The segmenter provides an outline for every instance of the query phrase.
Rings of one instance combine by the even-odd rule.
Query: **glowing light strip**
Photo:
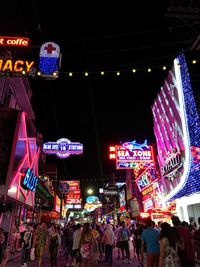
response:
[[[175,59],[174,62],[175,73],[177,84],[178,93],[179,97],[180,105],[180,113],[182,121],[183,129],[183,138],[185,149],[185,162],[183,162],[184,170],[182,176],[178,185],[165,197],[164,197],[162,201],[163,203],[169,201],[176,193],[182,189],[185,184],[187,180],[190,168],[191,163],[190,158],[190,141],[188,127],[186,120],[186,114],[183,90],[182,83],[181,75],[180,71],[180,67],[178,59]]]
[[[9,186],[9,190],[11,188],[16,179],[19,175],[20,174],[22,173],[18,171],[21,170],[21,169],[25,162],[28,156],[29,155],[25,154],[24,157],[21,162],[17,170],[15,175],[14,176],[14,177],[11,182]]]

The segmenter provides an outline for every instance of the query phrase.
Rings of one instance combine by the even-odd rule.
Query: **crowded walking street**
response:
[[[117,249],[116,247],[113,251],[113,267],[127,267],[125,266],[137,267],[139,266],[138,261],[137,259],[132,256],[131,259],[132,264],[129,264],[125,262],[121,259],[117,259]],[[21,252],[19,251],[14,254],[10,255],[10,259],[7,264],[6,267],[15,267],[20,266],[21,254]],[[58,267],[65,267],[66,265],[66,261],[64,253],[65,252],[61,249],[59,252],[57,264]],[[49,267],[51,266],[48,253],[46,253],[44,257],[44,267]],[[94,267],[102,267],[109,266],[103,260],[98,264],[94,265]],[[29,261],[28,263],[28,267],[37,267],[38,265],[37,261],[31,262],[33,261]]]

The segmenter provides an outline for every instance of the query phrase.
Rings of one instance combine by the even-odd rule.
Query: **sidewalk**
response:
[[[113,251],[113,266],[116,267],[138,267],[138,261],[134,258],[133,257],[133,251],[131,251],[131,264],[126,263],[128,262],[123,262],[122,259],[117,260],[117,250],[116,247]],[[9,260],[6,266],[7,267],[16,267],[20,266],[21,255],[21,251],[19,251],[13,254],[9,254]],[[64,252],[61,248],[60,250],[57,262],[57,267],[65,267],[66,265],[66,261],[65,257]],[[47,251],[44,256],[44,264],[42,264],[46,267],[50,267],[49,255],[48,251]],[[100,259],[103,261],[98,264],[93,267],[107,267],[107,266],[103,260],[104,259]],[[28,267],[37,267],[37,263],[36,261],[34,262],[29,261],[28,263]]]
[[[113,251],[113,266],[116,267],[129,267],[127,266],[134,267],[138,267],[139,265],[138,260],[133,257],[133,251],[131,248],[131,264],[125,263],[120,258],[118,261],[117,256],[117,250],[116,247]],[[17,251],[17,252],[13,254],[9,253],[9,259],[7,264],[6,267],[13,267],[20,266],[21,255],[21,251]],[[65,257],[62,249],[61,248],[58,258],[58,262],[57,267],[65,267],[66,265]],[[49,257],[47,252],[44,258],[44,266],[46,267],[50,267]],[[37,267],[37,262],[31,262],[31,260],[28,264],[28,267]],[[200,267],[200,260],[196,260],[196,262],[195,267]],[[104,262],[102,262],[97,265],[99,267],[104,267],[106,266]]]
[[[21,249],[18,250],[18,251],[12,254],[11,254],[9,250],[8,257],[8,263],[11,262],[16,261],[16,260],[21,258]]]

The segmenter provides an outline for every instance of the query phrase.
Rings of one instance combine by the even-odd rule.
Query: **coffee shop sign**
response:
[[[55,142],[48,142],[43,144],[43,149],[44,153],[49,154],[55,154],[60,158],[66,158],[70,156],[71,155],[78,155],[83,153],[83,144],[76,142],[72,142],[68,139],[65,138],[61,138]]]

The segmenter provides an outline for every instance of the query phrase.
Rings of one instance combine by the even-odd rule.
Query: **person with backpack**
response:
[[[30,250],[32,246],[32,240],[33,232],[32,232],[33,230],[31,224],[28,224],[23,236],[22,246],[21,263],[21,267],[27,267],[27,263],[29,259],[30,251]]]
[[[105,260],[109,267],[113,267],[113,246],[114,248],[116,238],[114,233],[112,225],[111,225],[108,223],[105,231],[104,232],[101,242],[105,244]]]
[[[125,263],[126,262],[131,263],[130,256],[129,239],[130,235],[131,235],[129,230],[127,226],[126,228],[125,221],[124,221],[122,222],[121,223],[121,227],[118,234],[119,234],[119,236],[120,248],[122,253],[122,257]],[[125,252],[126,254],[127,259],[125,259]]]

